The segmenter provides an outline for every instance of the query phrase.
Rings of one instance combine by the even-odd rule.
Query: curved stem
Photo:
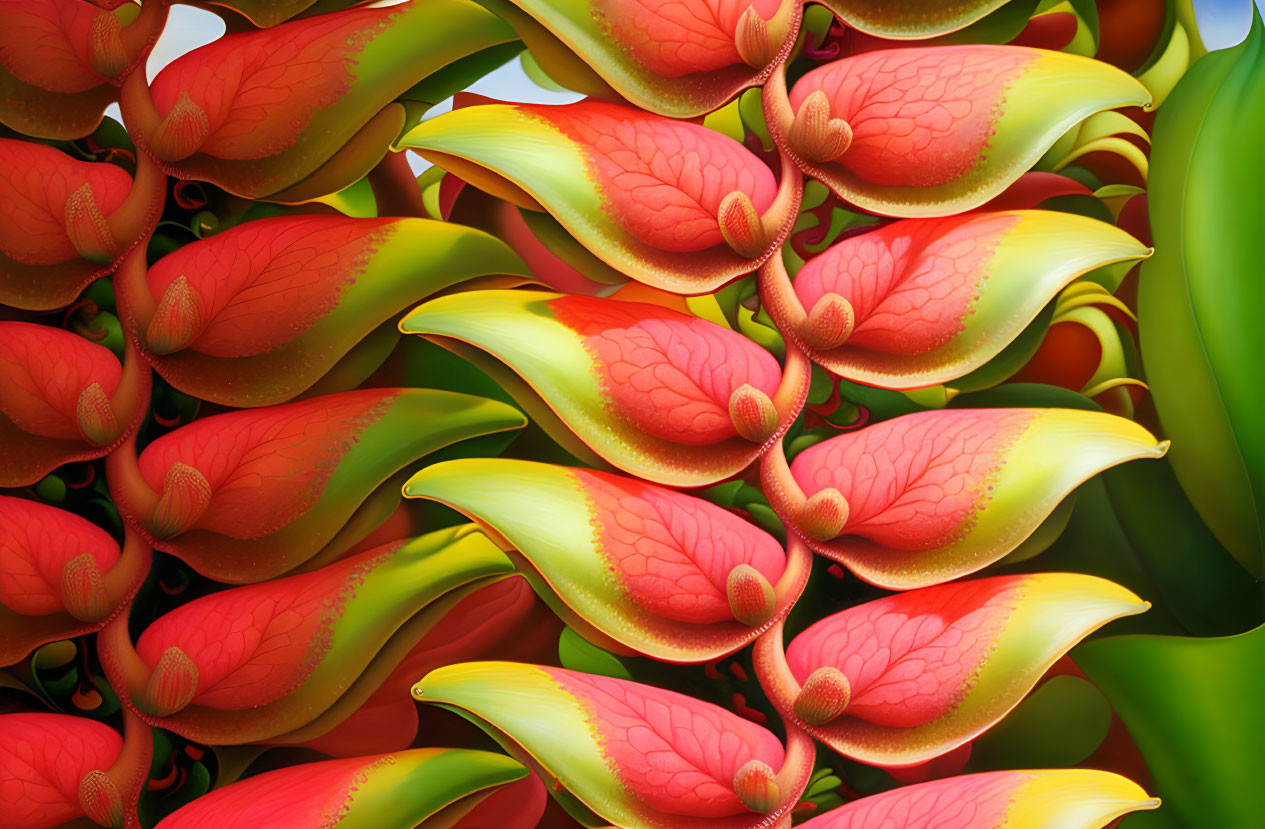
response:
[[[138,147],[136,155],[137,165],[131,189],[121,205],[107,218],[107,223],[115,238],[121,240],[136,240],[136,244],[131,248],[130,255],[139,251],[144,256],[144,245],[157,222],[165,204],[167,185],[167,178],[150,155]]]
[[[130,75],[138,72],[144,77],[146,60],[163,29],[168,16],[171,0],[161,0],[157,2],[142,3],[137,17],[128,25],[122,28],[120,36],[127,53],[139,52],[137,60],[127,71]]]
[[[151,488],[144,479],[139,469],[136,448],[137,430],[133,430],[122,443],[106,456],[106,476],[111,495],[126,520],[139,529],[143,529],[139,524],[142,518],[152,515],[161,495]]]
[[[790,156],[792,165],[798,167],[795,163],[796,159],[790,151],[787,141],[787,136],[794,119],[794,113],[789,100],[786,78],[786,66],[783,62],[769,77],[762,89],[761,102],[766,124],[772,139],[784,156]]]
[[[137,144],[138,168],[139,175],[139,156],[148,153],[145,137],[153,134],[157,131],[163,120],[154,103],[148,84],[145,71],[132,71],[120,89],[120,104],[124,127]]]
[[[793,705],[801,687],[791,673],[786,661],[783,646],[784,620],[780,619],[757,640],[753,649],[754,670],[762,688],[781,714],[786,733],[786,752],[782,767],[776,776],[783,803],[793,808],[803,794],[811,777],[815,758],[815,743],[793,717]]]
[[[407,161],[407,150],[395,152],[389,151],[367,176],[375,198],[379,217],[391,216],[429,218],[423,200],[421,190]]]
[[[782,440],[779,438],[775,445],[761,456],[760,469],[761,488],[774,511],[788,528],[788,533],[795,534],[794,518],[801,512],[808,498],[791,473],[786,459]]]
[[[812,568],[813,552],[797,535],[791,532],[788,536],[786,567],[774,587],[774,592],[778,599],[779,616],[784,617],[799,599],[807,583]]]
[[[105,773],[124,797],[124,827],[138,826],[137,809],[143,785],[149,774],[153,752],[153,738],[151,728],[134,713],[124,706],[122,713],[124,720],[124,738],[122,748],[114,763]]]
[[[110,403],[118,421],[124,424],[124,431],[133,432],[139,427],[141,419],[149,405],[152,386],[152,372],[149,363],[141,356],[133,339],[130,335],[125,334],[125,354],[121,378]]]
[[[131,639],[128,628],[132,604],[130,600],[119,613],[99,632],[97,642],[98,656],[110,685],[126,708],[132,708],[132,697],[142,695],[152,671],[140,658]]]
[[[129,527],[125,527],[125,539],[120,557],[105,576],[106,591],[112,603],[122,608],[128,605],[148,575],[153,558],[152,550],[137,533]]]
[[[780,176],[778,189],[773,200],[764,214],[761,221],[770,240],[770,249],[769,258],[780,258],[780,249],[790,234],[798,217],[803,194],[803,174],[791,156],[779,144]]]
[[[158,302],[150,295],[146,281],[147,268],[143,245],[139,245],[124,258],[114,276],[116,306],[120,313],[120,318],[130,339],[140,334],[143,326],[151,320],[157,309]]]
[[[773,395],[772,400],[780,422],[787,427],[801,412],[806,400],[811,379],[811,361],[797,343],[787,341],[785,362],[781,380]],[[784,432],[785,427],[778,433]]]
[[[784,338],[790,336],[801,348],[805,348],[799,333],[807,323],[807,313],[795,292],[784,262],[780,256],[774,256],[764,263],[759,272],[758,281],[761,302],[767,310]]]
[[[752,653],[754,670],[760,685],[767,697],[778,709],[789,730],[800,730],[800,726],[794,718],[793,706],[802,689],[800,683],[796,680],[787,663],[784,647],[784,620],[780,620],[756,640]]]

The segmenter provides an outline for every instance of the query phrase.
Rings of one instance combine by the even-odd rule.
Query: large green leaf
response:
[[[1219,541],[1252,573],[1262,575],[1265,499],[1265,431],[1259,426],[1265,376],[1260,357],[1265,351],[1265,326],[1260,325],[1259,310],[1265,303],[1265,283],[1259,276],[1265,256],[1265,205],[1259,186],[1265,178],[1265,109],[1259,105],[1265,93],[1265,29],[1258,15],[1247,40],[1238,47],[1209,54],[1198,61],[1164,104],[1156,123],[1150,205],[1157,255],[1144,266],[1139,286],[1140,339],[1147,377],[1163,427],[1173,441],[1172,466],[1186,494]]]
[[[1260,703],[1265,682],[1265,626],[1239,636],[1206,639],[1152,636],[1113,637],[1084,644],[1073,653],[1074,659],[1108,697],[1143,752],[1164,805],[1157,817],[1130,818],[1125,827],[1170,826],[1186,829],[1255,829],[1265,813],[1265,788],[1260,784],[1265,764],[1265,707]]]

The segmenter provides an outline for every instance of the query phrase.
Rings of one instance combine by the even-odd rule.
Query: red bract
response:
[[[111,271],[126,253],[153,227],[164,200],[162,177],[149,162],[140,162],[135,179],[113,164],[78,161],[50,147],[0,137],[0,301],[22,308],[44,310],[69,304],[89,282]]]
[[[764,636],[756,648],[756,668],[763,686],[784,715],[835,751],[871,764],[900,767],[921,764],[963,746],[994,725],[1014,707],[1059,657],[1086,635],[1111,620],[1145,611],[1149,604],[1107,580],[1072,574],[1040,574],[992,578],[928,587],[858,605],[822,619],[797,636],[782,657],[780,624]]]
[[[405,109],[391,102],[424,77],[469,53],[512,39],[510,28],[470,2],[447,0],[440,15],[430,4],[405,3],[388,7],[337,11],[279,25],[270,29],[229,34],[172,62],[148,86],[138,74],[124,87],[122,105],[134,137],[171,175],[208,181],[245,197],[301,202],[340,190],[365,175],[382,157],[405,123]]]
[[[683,0],[602,0],[590,6],[549,0],[514,0],[514,6],[502,11],[547,70],[574,88],[599,97],[621,97],[652,112],[679,118],[697,116],[718,108],[744,89],[763,82],[792,49],[804,6],[796,0]]]
[[[1136,423],[1104,413],[1063,409],[948,409],[907,415],[818,443],[797,455],[787,472],[776,449],[765,456],[764,481],[775,510],[818,552],[845,564],[865,580],[895,590],[929,585],[971,573],[1004,556],[1021,543],[1077,484],[1101,470],[1135,458],[1161,458],[1168,448]]]
[[[150,550],[135,536],[129,535],[121,557],[119,547],[106,532],[75,515],[49,506],[9,496],[0,496],[0,665],[14,664],[43,643],[79,636],[99,629],[125,602],[142,581],[150,561]]]
[[[414,475],[404,486],[405,496],[431,498],[459,510],[473,519],[512,556],[546,599],[578,632],[603,647],[620,652],[642,653],[671,662],[705,662],[737,651],[790,611],[807,581],[811,552],[795,540],[787,554],[774,538],[731,513],[702,499],[623,476],[506,459],[469,459],[436,464]],[[551,516],[548,528],[535,521],[539,515]]]
[[[148,52],[166,21],[168,6],[165,2],[138,5],[132,2],[115,3],[116,11],[103,11],[84,2],[57,0],[2,0],[0,14],[5,23],[0,32],[0,122],[27,135],[52,139],[73,139],[89,134],[100,123],[104,108],[118,97],[117,86]]]
[[[64,825],[83,825],[74,821],[86,817],[99,826],[137,825],[136,803],[149,766],[152,738],[149,730],[133,718],[127,718],[126,740],[107,725],[84,718],[52,713],[12,713],[0,715],[0,805],[5,811],[5,825],[14,829],[51,829]]]
[[[333,705],[378,657],[377,674],[362,691],[372,692],[450,605],[437,610],[428,621],[410,621],[447,593],[456,602],[480,586],[480,580],[511,572],[510,562],[484,536],[459,530],[443,530],[406,542],[394,542],[311,572],[220,592],[189,602],[153,621],[132,647],[125,616],[118,617],[102,634],[101,656],[111,681],[124,703],[150,722],[200,742],[218,744],[267,741],[305,727]]]
[[[247,582],[274,577],[310,559],[333,540],[358,507],[396,471],[435,449],[470,437],[521,427],[523,420],[515,409],[480,398],[430,390],[386,389],[345,392],[258,410],[235,412],[197,421],[152,442],[137,460],[129,445],[110,455],[110,489],[128,520],[160,549],[181,557],[196,569],[224,581]],[[360,539],[340,537],[330,559]]]
[[[230,826],[249,826],[261,829],[332,829],[339,826],[415,826],[431,819],[438,825],[476,829],[477,823],[462,820],[479,812],[478,806],[492,790],[525,778],[524,767],[501,755],[458,749],[418,749],[391,754],[324,761],[275,770],[240,781],[200,798],[159,822],[160,829],[207,829]],[[532,798],[522,805],[526,812],[539,814],[541,803],[533,788],[515,790]]]
[[[557,106],[492,103],[463,107],[411,129],[399,143],[486,191],[527,209],[547,211],[581,244],[615,270],[654,287],[685,295],[712,291],[759,266],[774,253],[794,224],[799,200],[799,174],[784,162],[778,183],[765,163],[738,142],[704,126],[657,116],[630,107],[592,101]],[[539,152],[524,154],[511,149],[520,141],[539,147]],[[514,143],[489,138],[492,129],[515,137]]]
[[[52,327],[8,320],[0,323],[0,486],[21,486],[35,483],[61,464],[100,458],[135,430],[149,403],[150,374],[131,350],[123,366],[111,351],[72,333]]]
[[[374,331],[409,306],[438,291],[488,275],[526,273],[521,263],[502,242],[476,230],[423,219],[358,219],[341,216],[303,215],[251,221],[187,246],[155,263],[146,273],[138,259],[125,264],[116,283],[124,318],[146,357],[172,386],[204,399],[236,406],[263,406],[286,401],[307,390],[345,357],[354,365],[356,346],[381,350],[376,341],[385,338],[389,349],[398,335],[391,324],[381,334]]]
[[[663,484],[692,486],[708,484],[736,474],[756,459],[799,413],[808,380],[806,361],[800,351],[789,348],[784,372],[768,352],[731,329],[659,305],[524,291],[481,291],[443,297],[421,305],[402,320],[401,331],[427,336],[503,377],[502,363],[523,381],[509,386],[538,421],[580,458],[598,458],[624,470]]]

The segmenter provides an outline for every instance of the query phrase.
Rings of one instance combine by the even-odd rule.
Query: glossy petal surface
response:
[[[829,292],[847,299],[856,318],[852,331],[842,346],[813,354],[815,360],[846,379],[887,388],[917,388],[949,382],[981,366],[1004,349],[1063,287],[1081,274],[1105,264],[1148,255],[1150,249],[1111,225],[1071,214],[1042,211],[1008,211],[947,218],[903,220],[842,241],[810,260],[794,278],[795,293],[805,309],[810,310]]]
[[[624,476],[507,459],[470,459],[436,464],[415,475],[405,486],[406,496],[433,498],[461,511],[509,542],[573,614],[625,646],[666,660],[700,662],[735,651],[752,640],[760,630],[736,621],[727,594],[727,579],[738,565],[752,566],[771,585],[777,585],[786,567],[786,555],[774,538],[711,502]],[[779,616],[797,596],[780,595]]]
[[[121,289],[130,311],[130,324],[141,343],[156,350],[149,359],[169,383],[197,397],[234,406],[262,406],[284,402],[308,388],[369,333],[396,314],[434,292],[482,275],[526,273],[522,264],[506,246],[487,234],[457,225],[421,219],[357,219],[340,216],[304,215],[256,220],[186,246],[155,263],[144,276],[124,270]]]
[[[743,89],[761,83],[792,44],[803,6],[791,0],[601,0],[595,4],[573,0],[518,0],[514,4],[557,38],[558,44],[572,51],[624,98],[643,109],[676,118],[693,117],[718,108]],[[748,9],[766,23],[769,63],[756,68],[746,63],[736,44]],[[530,48],[537,48],[526,31]]]
[[[564,428],[610,464],[655,482],[679,485],[700,485],[725,478],[749,464],[760,452],[759,446],[738,436],[728,412],[730,394],[745,383],[772,397],[780,380],[780,370],[774,358],[745,337],[709,322],[656,305],[524,291],[482,291],[450,295],[419,306],[401,322],[401,330],[439,339],[470,360],[476,348],[506,365],[530,387],[515,392],[522,402],[534,394],[545,404],[533,410],[533,417],[549,427],[542,415],[558,418],[554,439],[567,440]]]
[[[164,493],[173,469],[192,470],[205,481],[209,497],[201,511],[191,512],[175,536],[157,543],[158,548],[173,553],[214,578],[235,583],[274,577],[311,557],[336,534],[363,500],[398,469],[445,445],[479,435],[522,427],[523,418],[515,409],[490,400],[446,392],[417,389],[386,389],[345,392],[262,409],[235,412],[202,419],[153,441],[140,456],[138,474],[152,493]],[[126,489],[116,484],[114,495],[126,509],[131,502],[131,520],[152,535],[158,530],[159,511],[146,512]]]
[[[900,788],[858,800],[801,824],[806,829],[974,829],[985,826],[1001,829],[1100,829],[1119,817],[1135,810],[1155,808],[1159,802],[1149,798],[1139,786],[1125,778],[1108,772],[1074,769],[1039,771],[1007,771],[954,777]]]
[[[578,241],[613,268],[647,284],[677,293],[695,294],[710,291],[753,269],[773,252],[777,235],[788,231],[793,217],[780,207],[770,212],[778,188],[770,169],[737,141],[702,126],[653,115],[627,106],[585,101],[567,105],[489,104],[465,107],[420,124],[401,139],[400,146],[414,149],[434,163],[501,197],[551,213]],[[738,255],[722,238],[718,216],[723,199],[734,190],[747,194],[756,212],[775,228],[763,251],[751,258]],[[530,154],[514,150],[529,145]]]
[[[938,583],[970,573],[1004,556],[1026,538],[1072,489],[1101,470],[1132,459],[1161,457],[1168,447],[1132,421],[1102,413],[1060,409],[946,409],[903,416],[816,444],[798,455],[791,465],[792,474],[809,497],[827,486],[837,489],[850,505],[842,535],[831,541],[809,543],[819,552],[841,562],[867,581],[892,589],[905,589]]]
[[[775,770],[782,766],[784,750],[772,733],[723,709],[680,694],[632,682],[559,669],[500,662],[482,662],[449,666],[429,673],[413,690],[418,699],[462,708],[508,736],[579,799],[606,819],[620,826],[745,827],[776,819],[791,805],[781,803],[773,816],[753,814],[739,802],[733,791],[734,774],[745,764],[756,759]]]
[[[816,669],[836,667],[849,682],[851,696],[842,714],[824,725],[806,727],[809,732],[839,753],[871,764],[905,766],[926,762],[973,739],[1011,711],[1057,659],[1090,632],[1118,617],[1140,613],[1150,606],[1129,591],[1103,579],[1076,574],[1040,574],[997,577],[928,587],[861,604],[818,621],[796,637],[787,650],[787,665],[801,685]]]
[[[915,48],[870,52],[822,66],[804,75],[790,92],[791,107],[797,113],[810,94],[820,91],[827,97],[831,117],[845,120],[852,129],[852,144],[837,160],[823,164],[802,163],[805,172],[823,181],[843,199],[880,214],[911,217],[947,215],[979,206],[1004,190],[1025,171],[1069,128],[1092,113],[1116,107],[1148,104],[1151,96],[1141,84],[1116,68],[1075,55],[1011,46],[972,45]]]
[[[383,755],[332,760],[292,766],[259,774],[204,795],[159,822],[160,829],[209,829],[228,826],[289,827],[296,829],[324,829],[336,827],[376,826],[385,829],[413,827],[459,799],[488,788],[504,785],[524,777],[526,769],[503,755],[473,750],[424,748]]]
[[[95,769],[107,770],[118,756],[122,746],[121,736],[108,726],[89,719],[60,714],[34,713],[11,713],[0,716],[0,803],[4,808],[6,825],[16,829],[45,829],[84,816],[79,801],[79,784],[84,775]]]

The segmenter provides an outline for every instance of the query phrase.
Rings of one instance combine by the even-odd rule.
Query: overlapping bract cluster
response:
[[[548,790],[585,825],[738,829],[790,825],[812,802],[816,746],[901,775],[943,760],[998,723],[1072,646],[1106,622],[1147,609],[1133,592],[1096,576],[1044,573],[965,579],[1047,534],[1061,502],[1090,476],[1127,461],[1162,457],[1168,445],[1120,415],[1064,408],[945,407],[957,392],[992,387],[1027,363],[1053,315],[1113,304],[1111,275],[1151,253],[1115,223],[1040,207],[1070,185],[1024,175],[1050,152],[1066,159],[1123,130],[1110,110],[1150,105],[1149,89],[1125,72],[1077,54],[1010,44],[934,43],[992,13],[1000,3],[961,3],[951,15],[833,1],[824,29],[799,0],[537,0],[224,3],[235,30],[147,79],[139,66],[167,14],[164,2],[3,11],[55,36],[62,74],[32,71],[29,44],[0,43],[5,88],[24,89],[30,105],[0,107],[0,122],[33,138],[80,139],[92,162],[32,142],[0,137],[0,299],[29,314],[0,324],[0,486],[41,486],[58,466],[100,460],[118,540],[68,510],[0,495],[0,656],[34,665],[48,644],[87,634],[125,731],[66,714],[0,714],[0,800],[30,829],[82,817],[108,826],[536,825]],[[1136,785],[1108,771],[1054,770],[954,776],[862,799],[811,819],[809,826],[1072,826],[1090,829],[1155,803]],[[233,780],[153,822],[142,797],[157,733],[200,747],[303,747],[335,757]],[[709,668],[751,646],[755,677],[782,724],[629,678],[564,667],[554,616],[607,668],[628,656]],[[536,70],[590,96],[566,106],[460,101],[453,112],[423,121],[422,113],[527,44]],[[824,381],[937,400],[938,406],[832,435],[806,425],[806,405]],[[783,646],[789,613],[825,571],[820,558],[892,594],[826,615]],[[36,311],[85,309],[84,287],[108,274],[117,349],[33,320]],[[509,753],[417,746],[416,698],[485,728]],[[161,241],[168,177],[203,184],[197,240]],[[842,25],[887,44],[787,73]],[[532,424],[564,449],[505,458],[499,435]],[[168,587],[171,571],[208,589],[158,613],[137,596]],[[128,139],[107,147],[96,123],[118,93]],[[443,182],[415,181],[400,162],[408,149],[435,164]],[[726,510],[717,490],[743,480],[761,503]],[[204,417],[159,417],[160,403],[206,401]],[[484,371],[446,378],[438,345]],[[794,240],[810,215],[822,221],[811,257]],[[839,237],[835,209],[879,226]],[[474,523],[442,526],[424,500],[455,509]],[[1084,388],[1117,388],[1122,378],[1095,374]]]

